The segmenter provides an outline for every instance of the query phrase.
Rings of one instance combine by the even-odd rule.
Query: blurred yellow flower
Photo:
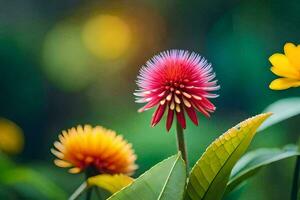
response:
[[[89,51],[96,56],[101,59],[108,60],[112,60],[118,58],[123,54],[128,51],[131,41],[132,34],[129,25],[121,18],[117,16],[101,14],[90,19],[84,26],[82,35],[84,43]]]
[[[272,81],[269,87],[274,90],[282,90],[287,89],[293,87],[299,87],[300,85],[300,45],[297,46],[291,43],[286,43],[284,47],[284,54],[276,53],[272,55],[269,59],[269,60],[273,66],[271,67],[271,71],[275,74],[282,77],[283,78],[274,79],[276,80]]]
[[[78,173],[88,168],[91,168],[101,174],[125,174],[130,175],[137,169],[137,165],[135,164],[136,156],[132,148],[132,145],[126,142],[121,135],[117,135],[114,131],[106,129],[100,126],[92,127],[88,125],[83,126],[85,127],[79,126],[76,128],[72,128],[67,131],[63,131],[61,135],[59,135],[59,141],[54,142],[55,149],[51,149],[52,153],[58,158],[54,162],[57,166],[66,168],[73,167],[68,171],[71,173]]]
[[[2,118],[0,118],[0,150],[6,153],[11,154],[15,154],[19,153],[23,150],[24,142],[24,138],[23,133],[20,127],[13,122],[9,120]]]

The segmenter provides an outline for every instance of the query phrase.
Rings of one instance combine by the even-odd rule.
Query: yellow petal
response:
[[[297,46],[292,43],[286,43],[284,46],[284,51],[285,55],[287,55],[291,52],[296,48],[296,47]]]
[[[270,86],[269,84],[270,89],[277,90],[282,90],[287,89],[293,87],[299,87],[300,85],[300,80],[291,79],[289,78],[279,78],[271,82]]]
[[[300,45],[297,46],[291,43],[286,43],[284,47],[284,51],[286,56],[287,56],[290,61],[290,63],[296,67],[298,69],[300,69]]]
[[[271,69],[271,71],[275,74],[279,76],[283,76],[284,77],[297,79],[300,78],[299,71],[292,65],[291,64],[288,58],[288,57],[283,54],[275,53],[277,54],[273,54],[269,59],[273,66]]]
[[[269,61],[271,62],[273,66],[278,67],[292,68],[292,67],[287,57],[288,56],[283,55],[285,54],[276,53],[274,54],[271,56],[270,55]]]
[[[104,189],[112,193],[114,193],[120,190],[133,182],[134,179],[128,176],[121,174],[110,175],[108,174],[101,174],[103,175],[99,175],[92,177],[90,177],[87,181],[88,185],[90,186],[94,186],[94,185]]]
[[[289,67],[282,67],[272,66],[270,70],[275,74],[279,76],[285,77],[288,78],[296,79],[300,78],[300,72],[293,68]]]

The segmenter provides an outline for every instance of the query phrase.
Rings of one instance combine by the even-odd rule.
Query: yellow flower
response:
[[[114,131],[106,129],[100,126],[92,127],[88,125],[83,126],[85,127],[79,126],[76,128],[72,128],[67,131],[63,131],[61,135],[59,135],[59,141],[54,142],[55,149],[51,149],[52,153],[58,158],[53,161],[57,166],[66,168],[73,167],[68,171],[71,173],[78,173],[88,168],[92,168],[100,174],[126,174],[130,175],[137,169],[137,165],[135,164],[136,156],[132,148],[132,145],[126,142],[121,135],[117,135]]]
[[[299,87],[300,85],[300,45],[297,46],[291,43],[286,43],[284,47],[284,54],[276,53],[272,55],[269,59],[269,60],[273,66],[271,67],[271,71],[275,74],[282,77],[283,78],[274,79],[276,80],[272,81],[269,87],[274,90],[282,90],[287,89],[293,87]]]
[[[24,140],[23,133],[20,127],[19,127],[13,122],[3,118],[0,118],[0,150],[6,153],[11,154],[15,154],[20,153],[23,149],[24,144]]]

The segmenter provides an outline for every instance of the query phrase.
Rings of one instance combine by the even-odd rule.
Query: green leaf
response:
[[[230,180],[227,185],[226,192],[227,193],[228,193],[234,190],[237,186],[245,181],[245,180],[254,175],[263,167],[273,163],[276,162],[292,157],[300,155],[300,151],[299,153],[298,148],[296,145],[289,145],[282,149],[276,148],[265,148],[252,151],[246,154],[239,160],[235,166],[232,171]]]
[[[15,166],[15,165],[9,158],[9,157],[2,152],[0,150],[0,171],[8,170],[9,169]],[[1,183],[1,179],[0,181]]]
[[[146,172],[138,178],[130,185],[126,187],[120,191],[111,196],[108,200],[163,200],[169,200],[173,199],[180,200],[183,198],[184,188],[186,181],[186,173],[184,161],[182,160],[181,155],[175,155],[159,163]]]
[[[248,147],[255,134],[258,127],[272,114],[266,113],[255,116],[244,121],[232,128],[222,135],[211,144],[194,166],[190,174],[187,186],[187,189],[185,197],[186,200],[217,200],[221,199],[225,191],[226,187],[232,168]]]
[[[300,98],[298,97],[294,97],[292,98],[288,98],[279,100],[270,105],[266,108],[264,112],[272,112],[274,115],[269,118],[259,129],[259,131],[261,131],[275,124],[280,122],[297,115],[300,114]]]
[[[100,175],[94,176],[89,178],[87,181],[88,186],[96,186],[106,190],[113,194],[114,193],[118,191],[132,183],[134,180],[134,179],[126,175],[120,174],[112,175],[106,174],[102,174]]]
[[[2,173],[0,179],[2,184],[16,189],[21,191],[21,193],[27,192],[26,193],[26,195],[29,196],[34,197],[34,199],[40,197],[45,197],[42,199],[51,199],[56,200],[63,199],[67,199],[67,196],[64,191],[57,186],[51,181],[46,178],[41,174],[29,168],[21,167],[16,167],[18,168],[13,168]]]

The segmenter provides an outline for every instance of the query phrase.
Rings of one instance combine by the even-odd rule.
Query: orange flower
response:
[[[67,131],[63,131],[61,135],[59,135],[59,141],[54,142],[55,149],[51,149],[52,153],[58,158],[54,162],[57,166],[66,168],[73,167],[68,171],[71,173],[78,173],[86,169],[91,167],[100,173],[107,174],[119,174],[119,173],[131,175],[138,167],[135,163],[136,157],[132,148],[132,145],[126,142],[121,135],[117,135],[114,131],[106,129],[100,126],[92,127],[88,125],[83,126],[85,127],[79,126],[76,128],[72,128]]]

